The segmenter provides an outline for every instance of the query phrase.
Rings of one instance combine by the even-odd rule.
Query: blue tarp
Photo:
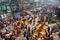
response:
[[[22,17],[20,13],[18,12],[19,13],[14,13],[13,15],[15,19],[18,19],[16,18],[21,19],[21,17]]]

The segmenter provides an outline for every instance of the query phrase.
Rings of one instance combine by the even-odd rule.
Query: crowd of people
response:
[[[0,20],[0,38],[2,38],[2,40],[17,40],[18,36],[19,38],[22,34],[23,36],[23,37],[19,39],[18,40],[56,40],[53,36],[53,32],[49,30],[51,29],[48,27],[48,20],[45,15],[48,15],[46,14],[44,15],[42,19],[41,18],[40,14],[41,15],[38,11],[36,14],[32,14],[32,16],[28,14],[25,13],[27,12],[23,13],[22,18],[20,19],[6,20]],[[38,14],[37,15],[37,13],[38,13]],[[46,25],[46,23],[47,23],[47,24]]]

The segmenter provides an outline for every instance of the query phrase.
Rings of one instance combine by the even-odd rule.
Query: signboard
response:
[[[6,18],[6,14],[4,14],[0,16],[2,17],[0,18],[5,19]]]
[[[12,12],[10,6],[7,6],[7,12]]]
[[[13,6],[13,4],[11,8],[12,8],[12,11],[16,11],[18,8],[18,6],[16,5]]]
[[[1,15],[2,19],[4,19],[4,15]]]
[[[6,13],[7,8],[6,7],[5,5],[0,5],[0,14]]]
[[[4,4],[2,7],[2,10],[7,10],[6,6]]]

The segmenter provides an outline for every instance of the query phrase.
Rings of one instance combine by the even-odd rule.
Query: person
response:
[[[29,22],[27,18],[25,21],[25,25],[28,25]]]
[[[38,32],[36,30],[33,34],[34,39],[36,36],[38,36]]]
[[[37,40],[41,40],[40,36]]]
[[[59,38],[60,36],[60,30],[59,32]]]
[[[5,27],[1,29],[1,34],[2,32],[1,36],[4,40],[5,38],[6,28]]]

